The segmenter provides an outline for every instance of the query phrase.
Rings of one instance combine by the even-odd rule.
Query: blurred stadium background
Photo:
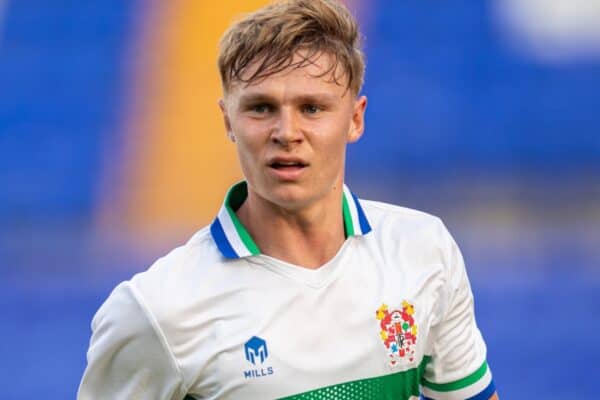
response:
[[[348,183],[361,197],[386,200],[442,216],[464,251],[475,295],[479,323],[488,343],[490,361],[502,399],[585,399],[598,397],[600,303],[600,2],[596,0],[463,0],[436,3],[387,0],[349,0],[362,24],[368,63],[365,91],[369,98],[366,135],[349,149]],[[92,315],[117,283],[144,269],[167,250],[183,242],[215,215],[227,187],[240,177],[234,150],[225,138],[217,106],[220,91],[215,63],[218,37],[235,16],[264,4],[265,0],[175,1],[107,0],[73,1],[0,0],[0,385],[5,399],[73,399],[84,367]]]

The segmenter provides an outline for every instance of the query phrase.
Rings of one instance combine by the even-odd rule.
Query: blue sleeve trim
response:
[[[488,386],[481,392],[477,395],[470,398],[466,400],[489,400],[490,397],[496,392],[496,388],[493,379]]]

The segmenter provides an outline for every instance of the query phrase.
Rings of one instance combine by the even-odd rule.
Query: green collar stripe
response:
[[[475,372],[468,376],[462,379],[452,382],[442,384],[438,384],[430,382],[426,380],[423,381],[423,386],[439,392],[443,392],[454,391],[462,389],[471,385],[479,381],[486,373],[488,369],[488,365],[485,361]]]
[[[227,211],[241,240],[252,256],[253,255],[257,255],[261,253],[258,247],[254,241],[249,233],[243,225],[233,210],[229,207],[227,207]]]
[[[330,386],[298,394],[280,399],[281,400],[310,400],[327,399],[362,400],[385,400],[389,399],[400,400],[408,400],[413,396],[418,397],[420,393],[420,385],[426,364],[431,358],[426,355],[417,367],[404,371],[378,377],[353,381]]]
[[[232,187],[227,194],[224,206],[237,234],[237,236],[241,241],[245,248],[241,250],[236,249],[239,255],[257,255],[261,253],[258,247],[247,230],[243,225],[235,213],[235,212],[243,203],[247,197],[247,186],[245,182],[240,182]]]
[[[347,236],[358,235],[366,235],[371,229],[371,228],[361,207],[358,200],[346,185],[343,186],[343,198],[348,207],[347,208],[348,213],[343,214],[347,232]],[[353,233],[349,234],[349,226],[352,232]]]
[[[345,193],[343,196],[342,207],[344,224],[346,237],[349,237],[354,235],[354,230],[352,218],[349,208],[348,202]]]

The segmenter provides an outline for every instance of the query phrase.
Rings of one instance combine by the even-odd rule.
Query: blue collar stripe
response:
[[[218,218],[223,228],[224,233],[229,244],[234,250],[237,253],[238,257],[244,257],[252,255],[252,254],[243,242],[236,229],[235,224],[226,206],[223,206],[219,212]]]
[[[216,218],[211,225],[210,230],[214,240],[224,257],[231,259],[239,258],[238,254],[235,251],[231,246],[226,236],[222,226],[218,218]]]
[[[361,231],[363,235],[369,233],[372,229],[361,206],[360,205],[359,199],[353,194],[355,193],[351,193],[351,194],[356,205],[357,212]]]

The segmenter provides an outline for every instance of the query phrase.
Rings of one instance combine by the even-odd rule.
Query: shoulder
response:
[[[135,288],[150,311],[162,325],[166,320],[181,317],[180,313],[188,312],[190,303],[199,301],[204,297],[209,296],[211,291],[215,290],[216,283],[225,279],[228,272],[232,270],[236,261],[230,262],[225,261],[216,246],[210,233],[209,227],[205,227],[192,236],[188,242],[155,261],[148,270],[135,275],[130,282],[131,286]]]
[[[96,343],[105,343],[117,349],[127,344],[127,348],[137,352],[156,361],[156,368],[169,369],[185,387],[193,375],[188,366],[183,361],[190,349],[184,345],[192,339],[200,341],[202,335],[210,335],[209,331],[198,332],[182,329],[189,321],[201,319],[206,320],[210,319],[210,303],[223,283],[232,278],[226,275],[235,273],[235,262],[226,263],[214,244],[208,226],[199,231],[185,244],[176,248],[152,264],[146,271],[139,273],[116,287],[96,314],[92,322],[93,336],[97,338]],[[99,348],[95,352],[100,353],[113,354],[97,345],[89,347]],[[156,354],[152,354],[145,347],[156,349]],[[133,360],[138,359],[126,356]]]
[[[361,199],[360,203],[363,208],[372,228],[373,237],[380,243],[395,247],[401,244],[404,250],[409,251],[406,244],[411,244],[412,249],[425,251],[438,250],[442,252],[448,251],[452,242],[452,238],[442,220],[438,217],[422,211],[383,202]]]
[[[443,222],[439,217],[420,211],[408,208],[380,202],[362,200],[361,203],[368,217],[372,227],[370,246],[378,249],[386,261],[393,265],[402,265],[414,276],[420,277],[427,276],[427,280],[435,292],[437,309],[435,313],[437,319],[444,314],[457,290],[468,287],[465,267],[459,248]]]
[[[164,256],[159,258],[145,271],[135,274],[131,279],[121,283],[112,292],[105,306],[113,305],[118,307],[120,302],[118,299],[125,296],[142,308],[147,315],[160,315],[160,305],[170,308],[181,295],[191,280],[200,279],[210,271],[211,267],[220,263],[220,255],[212,243],[209,230],[205,227],[192,236],[190,240],[182,246],[177,247]],[[113,311],[117,314],[122,314],[126,309],[121,312]]]
[[[165,290],[174,289],[179,286],[180,281],[186,281],[190,273],[207,272],[210,265],[218,264],[220,261],[220,255],[217,250],[212,241],[208,227],[206,227],[195,233],[185,244],[175,248],[165,255],[156,260],[147,270],[137,274],[131,279],[131,283],[138,288],[145,294],[147,294],[155,289]]]
[[[192,275],[200,276],[208,274],[215,271],[214,266],[217,266],[223,262],[220,254],[213,241],[208,227],[204,227],[190,238],[187,243],[175,248],[165,255],[157,259],[147,270],[137,274],[131,279],[132,284],[145,294],[150,294],[155,290],[160,290],[164,292],[166,290],[180,290],[182,283],[189,281]]]
[[[421,211],[389,203],[379,201],[360,199],[360,204],[368,214],[369,218],[377,221],[388,218],[393,218],[397,222],[401,221],[405,223],[417,224],[421,225],[426,224],[440,224],[441,222],[440,218],[431,214]]]
[[[188,242],[176,248],[157,260],[145,271],[137,274],[123,284],[135,296],[135,300],[153,322],[156,329],[165,337],[168,344],[172,344],[180,332],[179,326],[193,315],[197,315],[198,309],[208,302],[223,285],[236,271],[235,265],[237,261],[225,261],[213,241],[210,232],[209,227],[205,227],[192,236]]]

